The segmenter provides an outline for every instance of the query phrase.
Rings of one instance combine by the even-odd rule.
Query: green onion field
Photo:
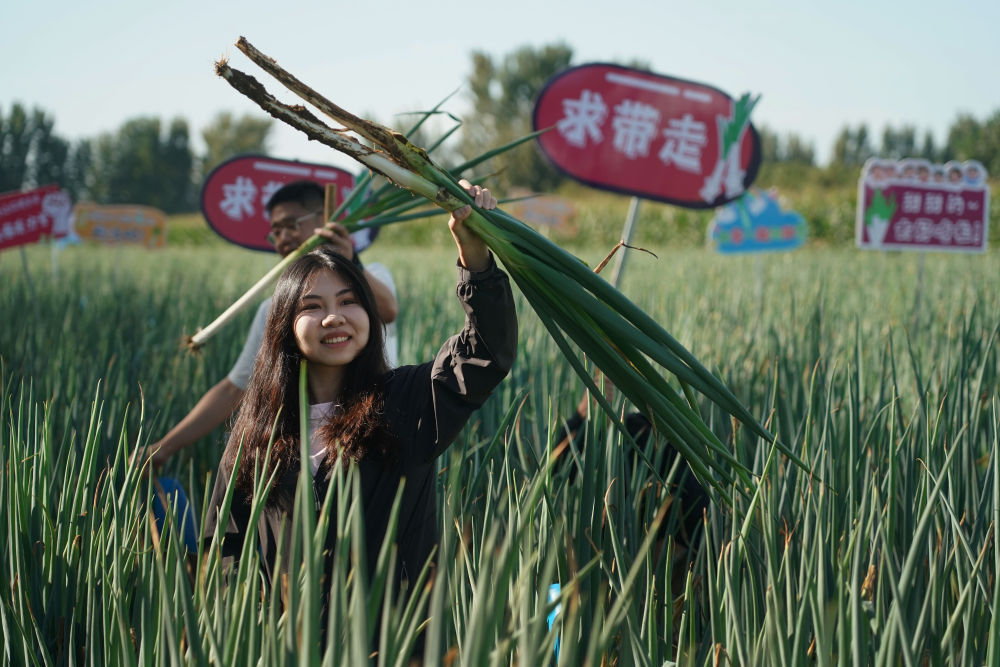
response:
[[[761,422],[809,466],[812,477],[702,398],[702,418],[754,475],[755,487],[727,489],[736,507],[714,502],[704,516],[695,548],[685,552],[669,538],[680,517],[657,475],[643,462],[625,476],[635,451],[599,412],[587,424],[583,452],[548,464],[560,425],[581,399],[584,386],[519,293],[520,341],[516,367],[439,462],[440,543],[435,573],[425,572],[409,592],[388,589],[383,569],[365,582],[353,572],[361,550],[383,547],[359,544],[360,508],[352,500],[352,473],[344,471],[339,502],[326,505],[319,522],[341,535],[333,582],[320,580],[323,537],[304,511],[295,524],[294,577],[269,590],[250,548],[227,584],[216,547],[187,555],[176,528],[159,533],[150,517],[151,482],[127,462],[132,449],[159,439],[234,362],[253,312],[247,312],[194,355],[181,339],[212,320],[275,262],[275,257],[217,243],[174,244],[160,252],[72,245],[55,257],[48,245],[28,248],[0,253],[0,550],[0,660],[11,665],[291,664],[408,665],[413,657],[431,665],[1000,665],[1000,554],[995,545],[1000,512],[1000,263],[996,248],[984,255],[864,253],[845,243],[779,254],[727,257],[706,250],[668,247],[630,254],[622,290],[711,369]],[[388,234],[363,257],[390,266],[399,291],[401,360],[406,363],[428,360],[463,319],[454,295],[455,259],[448,243],[409,246]],[[172,459],[162,474],[181,480],[200,520],[226,434],[223,429]],[[596,245],[572,251],[593,267],[610,248]],[[333,590],[326,628],[318,608],[323,586]]]

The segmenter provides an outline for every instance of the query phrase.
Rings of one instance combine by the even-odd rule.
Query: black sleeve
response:
[[[512,293],[508,277],[491,261],[491,267],[481,272],[472,272],[460,267],[457,295],[466,315],[464,326],[459,333],[450,337],[441,347],[433,363],[411,368],[397,378],[393,391],[398,413],[407,413],[410,428],[402,424],[407,433],[415,433],[415,455],[419,460],[430,461],[451,444],[474,410],[480,407],[511,369],[516,355],[518,328]]]
[[[553,432],[552,442],[559,443],[568,438],[574,438],[585,420],[575,409],[571,416],[556,425],[557,430]]]

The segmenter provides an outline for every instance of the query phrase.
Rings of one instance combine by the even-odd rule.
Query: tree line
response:
[[[70,141],[56,134],[54,117],[40,108],[27,109],[22,103],[14,102],[8,110],[0,109],[0,192],[23,190],[50,184],[60,184],[75,201],[88,200],[100,203],[124,203],[150,205],[170,213],[197,210],[201,181],[212,168],[231,156],[243,153],[266,153],[272,119],[248,115],[237,118],[227,112],[218,113],[200,133],[207,149],[196,155],[191,145],[189,122],[179,117],[166,122],[154,117],[139,117],[125,121],[117,130],[91,138]]]
[[[525,46],[496,59],[483,51],[472,53],[472,70],[466,82],[473,102],[473,117],[465,125],[463,148],[467,156],[475,155],[531,132],[531,113],[534,101],[550,77],[573,64],[573,50],[563,42],[536,48]],[[832,172],[843,173],[843,168],[860,167],[869,157],[878,156],[889,158],[922,157],[934,162],[979,160],[994,177],[1000,176],[1000,109],[981,121],[970,114],[960,114],[952,124],[943,143],[938,144],[929,130],[921,133],[912,125],[883,128],[880,136],[864,124],[843,127],[834,142],[829,167]],[[494,160],[494,168],[506,187],[520,185],[539,190],[552,190],[564,179],[550,167],[538,149],[531,144]],[[817,166],[815,144],[794,133],[782,134],[766,126],[756,125],[760,139],[763,164]]]
[[[894,159],[909,157],[921,157],[933,162],[942,163],[951,160],[963,161],[971,159],[980,161],[994,177],[1000,176],[1000,109],[981,121],[968,113],[960,114],[950,126],[944,143],[939,145],[930,131],[925,131],[921,136],[913,125],[906,125],[896,128],[887,125],[882,131],[880,139],[872,134],[864,123],[854,127],[844,127],[835,140],[831,160],[833,164],[847,166],[861,166],[868,158],[876,156]]]
[[[126,121],[117,131],[71,143],[54,133],[54,119],[41,109],[28,110],[16,102],[7,113],[0,109],[0,192],[53,183],[61,183],[76,200],[140,203],[155,206],[169,212],[196,210],[201,181],[211,168],[232,155],[247,152],[266,152],[271,119],[248,115],[238,118],[222,112],[201,132],[207,148],[204,155],[193,155],[188,122],[178,117],[168,123],[147,116]],[[471,117],[466,119],[454,151],[469,159],[530,133],[533,103],[549,78],[573,64],[573,48],[562,42],[537,47],[525,46],[497,58],[481,51],[473,52],[465,89],[471,103]],[[1000,176],[1000,109],[981,121],[969,114],[959,114],[940,145],[930,131],[921,132],[912,125],[882,128],[881,135],[864,124],[843,127],[835,140],[828,170],[846,178],[870,157],[923,157],[934,162],[979,160],[994,177]],[[488,165],[499,188],[526,187],[536,191],[552,191],[566,178],[552,167],[532,141],[494,158]],[[781,134],[765,126],[758,126],[764,165],[816,167],[815,144],[794,133]],[[649,69],[642,63],[630,62],[627,67]]]

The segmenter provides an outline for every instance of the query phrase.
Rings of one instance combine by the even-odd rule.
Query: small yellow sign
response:
[[[134,205],[99,205],[91,203],[79,203],[74,208],[74,229],[81,239],[108,244],[128,243],[141,245],[151,249],[164,248],[166,240],[166,215],[161,211],[153,207]]]

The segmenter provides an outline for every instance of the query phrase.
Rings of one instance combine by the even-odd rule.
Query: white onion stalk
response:
[[[198,330],[194,335],[187,337],[186,344],[193,351],[199,349],[223,327],[245,309],[264,295],[273,280],[279,276],[289,261],[293,260],[293,255],[302,255],[297,249],[269,271],[235,302],[231,305],[211,323],[207,326]],[[305,248],[309,241],[299,248]]]

